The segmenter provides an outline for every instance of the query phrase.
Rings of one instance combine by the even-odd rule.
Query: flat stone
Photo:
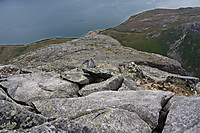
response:
[[[116,74],[118,73],[114,70],[112,69],[106,69],[108,68],[103,69],[99,68],[101,69],[97,68],[85,68],[82,70],[86,73],[88,73],[92,76],[100,78],[107,79],[115,75]]]
[[[74,69],[70,71],[66,71],[61,74],[61,77],[66,80],[74,83],[81,84],[79,85],[89,84],[89,79],[88,78],[89,74],[85,73],[80,69]]]
[[[129,133],[133,132],[148,133],[152,131],[149,125],[143,120],[134,112],[130,112],[126,110],[122,109],[114,108],[106,108],[93,113],[91,113],[75,119],[75,121],[77,121],[82,124],[87,125],[91,128],[94,128],[96,132],[97,132],[101,133],[102,131],[107,133],[111,133],[115,132],[120,133]]]
[[[1,82],[1,86],[2,85],[7,88],[7,91],[10,96],[16,100],[20,101],[29,102],[36,100],[43,99],[56,98],[60,98],[77,97],[78,95],[79,88],[77,84],[73,83],[60,79],[59,74],[54,73],[50,73],[38,72],[38,73],[14,75],[14,76],[7,78],[7,81]]]
[[[121,74],[117,74],[119,75],[116,75],[110,78],[105,81],[98,83],[96,83],[84,86],[79,92],[79,93],[81,96],[85,96],[95,92],[102,91],[110,90],[117,91],[120,87],[122,83],[123,79],[123,76]]]

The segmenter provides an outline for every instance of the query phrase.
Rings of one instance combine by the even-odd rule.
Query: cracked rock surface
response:
[[[12,65],[1,66],[0,71],[0,132],[33,133],[42,132],[49,133],[53,132],[86,133],[157,133],[180,132],[191,133],[200,131],[199,118],[200,98],[196,92],[190,93],[196,95],[189,97],[179,96],[175,96],[175,93],[163,90],[162,86],[169,87],[174,86],[174,83],[185,85],[190,89],[199,88],[198,79],[191,77],[178,75],[173,73],[184,74],[184,71],[177,61],[159,55],[139,51],[121,46],[120,43],[110,37],[103,35],[89,35],[66,43],[53,45],[45,47],[21,56],[14,60]],[[156,85],[161,90],[145,90],[145,85],[152,88]],[[171,76],[176,78],[168,84],[167,78]],[[175,79],[181,79],[180,81]]]
[[[59,78],[60,75],[55,73],[49,72],[51,73],[39,72],[37,73],[23,74],[11,76],[12,77],[8,77],[6,81],[1,82],[1,85],[7,88],[7,90],[8,94],[16,100],[27,102],[36,100],[41,99],[58,98],[77,97],[78,95],[79,88],[77,84],[66,81]]]
[[[90,126],[89,121],[93,121],[92,120],[90,115],[97,112],[105,108],[111,108],[112,110],[116,110],[120,112],[127,111],[137,117],[135,122],[133,118],[131,121],[136,124],[139,117],[141,123],[146,123],[147,127],[152,129],[155,128],[158,123],[159,115],[160,110],[162,109],[161,102],[164,99],[170,98],[174,94],[170,92],[154,91],[150,91],[146,90],[146,91],[105,91],[93,93],[85,97],[76,98],[62,99],[56,99],[37,101],[34,102],[35,105],[42,114],[47,117],[51,117],[55,116],[58,117],[62,117],[72,119],[78,117],[78,118],[84,116],[85,120],[83,121],[87,121]],[[106,124],[115,129],[115,131],[116,133],[118,129],[115,128],[115,124],[111,122],[106,120],[105,114],[103,114],[100,117],[104,117],[104,119],[102,118],[102,122],[98,123],[103,125]],[[112,121],[118,121],[118,125],[121,121],[116,119],[125,119],[126,116],[118,118],[116,113],[116,116],[109,119]],[[123,127],[128,128],[132,129],[132,127]],[[139,124],[137,128],[141,128]],[[47,108],[51,108],[48,111]],[[131,120],[127,120],[127,122],[129,121]],[[140,131],[143,132],[143,130]]]
[[[200,103],[200,98],[198,95],[197,97],[193,96],[193,97],[186,98],[188,97],[176,97],[172,98],[168,104],[170,104],[169,113],[167,117],[166,123],[164,128],[163,133],[167,133],[184,132],[188,133],[191,132],[196,133],[200,131]]]

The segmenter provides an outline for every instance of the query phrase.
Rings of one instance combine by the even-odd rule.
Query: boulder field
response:
[[[179,132],[190,133],[196,133],[200,131],[200,112],[199,79],[195,77],[190,77],[177,61],[168,58],[160,55],[138,51],[134,49],[123,47],[120,43],[108,36],[98,35],[90,35],[65,43],[48,46],[26,54],[10,61],[11,65],[4,65],[0,66],[0,133],[10,132],[19,133],[24,133],[28,132],[33,133],[43,132],[47,133],[54,132],[81,133],[159,133],[175,133]]]

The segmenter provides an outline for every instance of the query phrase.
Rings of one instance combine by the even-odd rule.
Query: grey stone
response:
[[[172,106],[169,109],[169,111],[166,122],[164,128],[163,133],[167,133],[188,132],[186,133],[190,132],[194,133],[199,132],[200,122],[200,115],[199,111],[200,107],[200,97],[198,96],[188,97],[184,97],[176,96],[169,101],[168,106]]]
[[[90,115],[106,108],[111,107],[115,109],[120,112],[119,115],[122,118],[114,117],[112,121],[116,120],[114,125],[112,123],[106,122],[106,117],[104,118],[104,122],[99,124],[105,125],[104,123],[112,125],[110,126],[114,128],[118,124],[122,122],[118,121],[117,120],[122,119],[128,119],[126,115],[127,110],[128,111],[133,113],[127,113],[127,115],[133,116],[137,118],[135,122],[131,121],[134,123],[138,122],[138,117],[136,117],[136,114],[146,123],[148,124],[147,128],[148,130],[148,125],[152,130],[158,125],[159,113],[162,108],[162,103],[172,97],[173,93],[169,92],[157,91],[151,91],[145,90],[143,91],[105,91],[93,93],[85,97],[62,99],[55,98],[57,99],[41,100],[33,102],[37,108],[44,116],[51,117],[63,117],[75,120],[84,116],[85,116],[84,121],[88,121],[91,120]],[[97,113],[96,117],[101,115]],[[123,117],[122,113],[125,109]],[[135,126],[141,127],[139,124]],[[130,126],[127,130],[131,129]],[[48,111],[47,108],[51,108]],[[117,117],[117,114],[113,115]],[[142,121],[139,122],[142,123]],[[113,113],[109,114],[110,115]]]
[[[31,127],[43,124],[45,122],[49,120],[45,117],[41,115],[35,114],[26,110],[22,107],[12,102],[11,102],[4,100],[0,100],[0,131],[3,130],[7,130],[24,129],[31,128]]]
[[[196,89],[196,85],[199,81],[199,78],[186,76],[169,76],[166,78],[166,82],[171,82],[169,83],[181,85],[186,89],[192,90]]]
[[[89,78],[88,80],[89,74],[85,73],[80,69],[74,69],[70,71],[66,71],[61,74],[61,77],[66,80],[74,83],[81,84],[79,85],[89,84]]]
[[[149,125],[138,116],[137,113],[128,111],[123,109],[113,108],[106,108],[89,114],[75,119],[74,120],[79,122],[80,123],[87,125],[92,128],[94,128],[96,132],[102,131],[106,133],[112,133],[114,132],[119,133],[129,133],[133,132],[138,133],[136,132],[144,133],[148,133],[152,131]]]
[[[88,59],[90,60],[86,60],[80,67],[81,68],[95,68],[96,64],[95,66],[95,63],[93,59]]]
[[[131,79],[128,78],[124,78],[124,80],[122,86],[123,87],[120,87],[118,91],[132,90],[136,91],[141,90],[145,90],[145,88],[144,88],[136,83],[136,82]]]
[[[102,91],[110,90],[117,91],[119,89],[122,84],[123,80],[123,76],[121,74],[117,74],[119,75],[116,75],[110,78],[105,81],[98,83],[96,83],[84,86],[79,92],[79,93],[81,96],[85,96],[95,92]]]
[[[91,130],[91,129],[86,126],[82,125],[82,124],[71,121],[71,120],[59,118],[59,119],[56,120],[51,122],[45,123],[41,125],[33,127],[29,129],[21,130],[15,130],[14,133],[50,133],[54,132],[61,133],[93,133],[91,132],[95,133],[95,132]]]
[[[199,93],[200,91],[200,81],[198,84],[197,82],[196,89]]]
[[[89,73],[91,77],[98,78],[108,79],[109,78],[113,76],[119,72],[114,71],[116,70],[110,69],[106,69],[108,68],[103,69],[93,68],[87,68],[85,69],[84,67],[83,71],[86,73]]]
[[[138,68],[143,71],[143,74],[149,77],[154,81],[152,82],[162,81],[166,80],[167,76],[174,76],[176,75],[165,71],[160,70],[156,68],[151,67],[143,65],[138,65]]]
[[[77,97],[79,88],[77,84],[66,81],[59,78],[59,74],[53,73],[49,73],[39,72],[37,73],[29,74],[25,74],[15,75],[11,77],[7,78],[7,81],[1,82],[1,86],[2,85],[6,88],[9,95],[16,100],[20,101],[29,102],[40,99],[57,98]]]

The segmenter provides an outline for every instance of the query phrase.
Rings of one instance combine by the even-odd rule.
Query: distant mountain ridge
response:
[[[118,40],[122,45],[134,48],[138,50],[156,53],[178,60],[186,70],[190,72],[190,74],[200,77],[200,7],[187,7],[189,8],[169,9],[157,9],[148,11],[135,15],[131,16],[128,20],[116,27],[108,29],[106,29],[103,33],[112,37]]]

